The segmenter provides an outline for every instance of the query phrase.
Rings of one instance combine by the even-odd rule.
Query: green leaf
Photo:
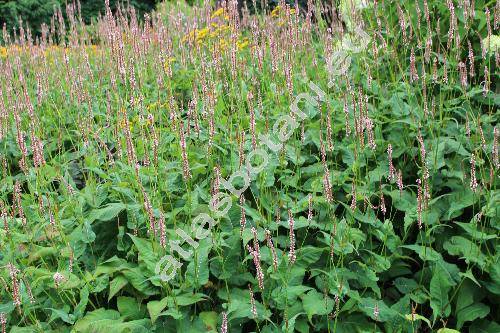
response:
[[[314,290],[309,291],[306,295],[302,297],[303,306],[309,320],[310,322],[313,315],[327,315],[333,310],[334,302],[330,297],[326,297],[322,294],[313,289]]]
[[[104,290],[108,287],[109,283],[109,276],[107,275],[101,275],[90,281],[89,285],[91,294],[92,293],[98,293]]]
[[[120,212],[126,208],[125,204],[118,202],[114,202],[116,203],[111,203],[102,208],[92,210],[89,215],[87,220],[91,223],[96,220],[104,221],[108,221],[114,219]]]
[[[494,284],[500,285],[500,262],[497,261],[497,262],[492,265],[491,266],[489,271],[491,279],[496,283]]]
[[[477,224],[473,223],[470,223],[454,222],[458,225],[463,229],[473,238],[479,240],[486,240],[493,239],[497,238],[497,236],[492,234],[487,234],[481,231],[477,230]]]
[[[112,257],[101,264],[98,265],[95,271],[94,276],[98,276],[102,274],[112,275],[114,273],[118,271],[121,271],[128,268],[132,268],[135,266],[134,265],[121,258],[116,257],[118,256],[114,256]]]
[[[117,307],[122,317],[128,320],[134,320],[143,318],[144,311],[141,308],[141,304],[134,298],[121,296],[117,298]]]
[[[35,247],[32,252],[31,251],[28,259],[28,263],[31,263],[41,258],[43,258],[57,254],[57,249],[54,247],[47,247],[35,246]]]
[[[498,323],[484,319],[483,320],[479,320],[475,321],[471,324],[470,331],[468,332],[475,333],[496,333],[500,332],[500,326]]]
[[[122,288],[128,284],[128,280],[122,275],[117,275],[110,283],[108,301],[109,302],[114,295],[119,292]]]
[[[279,285],[271,292],[271,296],[274,302],[276,302],[278,308],[285,308],[287,303],[294,303],[299,296],[304,295],[308,291],[313,288],[306,286],[302,285],[296,286],[287,286]]]
[[[409,326],[402,314],[406,313],[410,313],[411,309],[411,300],[410,295],[406,295],[398,300],[400,301],[390,305],[390,310],[394,312],[392,312],[392,319],[390,316],[387,322],[387,326],[392,328],[394,332],[403,327],[407,327]]]
[[[486,305],[482,303],[477,303],[469,306],[460,310],[457,314],[457,328],[461,328],[465,322],[469,321],[473,321],[479,318],[483,318],[489,314],[490,308]]]
[[[297,318],[305,313],[301,312],[296,314],[291,318],[290,318],[288,322],[284,322],[282,327],[282,331],[285,332],[287,331],[292,332],[298,331],[299,330],[295,327]]]
[[[183,294],[175,297],[175,302],[180,306],[185,306],[194,304],[204,300],[208,297],[207,296],[203,294],[199,293],[192,294],[188,293],[187,294]]]
[[[251,312],[251,308],[249,300],[245,300],[237,298],[238,299],[232,299],[230,303],[229,304],[227,312],[229,316],[229,320],[232,320],[242,318],[252,318],[253,316]]]
[[[183,318],[183,314],[178,310],[174,308],[171,308],[167,310],[162,312],[161,312],[159,316],[169,316],[173,318],[174,320],[178,320]]]
[[[148,319],[143,319],[139,320],[130,321],[123,323],[118,322],[110,323],[104,327],[100,328],[99,332],[106,333],[121,333],[125,332],[136,333],[147,333],[151,332],[149,321]]]
[[[69,324],[73,324],[75,320],[75,316],[71,314],[68,314],[66,311],[57,309],[49,308],[47,308],[53,312],[53,313],[52,317],[59,318],[65,322]]]
[[[361,298],[359,305],[359,309],[372,319],[382,322],[385,322],[394,320],[398,314],[396,311],[388,307],[383,300],[376,300],[372,298]],[[377,306],[379,312],[378,317],[375,317],[375,311],[374,311]]]
[[[92,243],[96,239],[96,235],[93,231],[90,223],[88,222],[90,221],[85,221],[81,228],[82,228],[81,235],[81,241],[88,244],[88,243]]]
[[[461,332],[453,329],[446,328],[442,328],[438,330],[437,333],[459,333]]]
[[[213,311],[208,311],[210,312],[200,312],[199,316],[205,325],[207,333],[208,332],[217,332],[217,327],[218,317],[219,317],[218,313]]]
[[[231,299],[229,303],[228,302],[227,312],[229,320],[241,318],[253,318],[253,315],[251,311],[250,298],[250,294],[248,290],[244,289],[234,288],[230,290],[230,294]],[[258,318],[268,318],[271,314],[269,310],[264,308],[260,302],[256,301],[256,306],[257,310]],[[227,293],[221,290],[220,295],[222,297],[227,297]]]
[[[167,306],[169,302],[169,299],[170,298],[166,297],[159,301],[152,301],[148,302],[147,307],[151,320],[152,324],[156,321],[160,314],[163,310]]]
[[[112,310],[108,310],[101,308],[94,311],[90,312],[83,318],[77,321],[74,326],[73,329],[75,333],[84,333],[91,332],[91,325],[98,326],[96,325],[104,324],[107,322],[112,321],[114,322],[120,318],[119,312]]]
[[[460,191],[452,192],[454,193],[447,197],[450,204],[448,211],[448,215],[446,216],[446,220],[450,220],[457,217],[461,215],[464,208],[471,206],[477,201],[477,197],[467,186],[464,190]]]
[[[304,246],[297,251],[297,263],[300,265],[307,267],[311,264],[319,260],[321,256],[321,255],[324,251],[324,249],[320,247],[306,246]]]
[[[212,246],[212,242],[208,238],[200,241],[199,246],[195,251],[192,260],[188,265],[186,269],[185,279],[190,282],[197,288],[199,288],[207,283],[209,278],[208,257],[210,251]]]
[[[442,260],[442,257],[440,253],[429,247],[422,246],[418,245],[402,245],[401,247],[410,249],[416,252],[422,260],[427,261],[435,261]]]
[[[439,317],[446,317],[450,315],[451,309],[448,297],[448,293],[454,284],[448,279],[447,274],[444,269],[440,266],[436,266],[430,284],[430,294],[431,296],[430,305],[433,310],[434,320],[435,320]]]
[[[415,280],[402,277],[399,277],[394,280],[394,284],[397,289],[403,294],[407,294],[412,292],[413,291],[418,288],[418,284]]]
[[[354,278],[355,282],[360,284],[361,286],[370,287],[375,293],[379,298],[381,294],[380,289],[377,282],[378,282],[379,278],[375,272],[366,265],[357,261],[352,267],[352,271],[355,273]]]
[[[125,270],[122,273],[134,288],[146,295],[155,295],[157,292],[156,288],[152,285],[150,281],[141,273],[144,271],[137,267]]]
[[[39,331],[39,327],[33,325],[29,325],[31,326],[23,327],[13,326],[9,332],[12,333],[32,333],[37,331],[37,328]]]
[[[132,234],[128,234],[133,241],[139,252],[139,263],[144,263],[149,270],[151,274],[147,275],[149,277],[153,276],[154,271],[157,263],[157,256],[154,254],[152,244],[150,240],[148,240],[136,237]]]
[[[405,315],[405,317],[408,321],[412,321],[421,320],[427,323],[427,324],[429,328],[432,327],[430,320],[425,317],[421,315],[417,314],[411,315],[413,314],[409,314]]]
[[[461,272],[458,274],[462,277],[465,277],[469,279],[475,283],[478,287],[481,287],[481,285],[474,276],[471,269],[468,269],[465,273]]]
[[[444,250],[445,249],[452,255],[458,256],[461,255],[465,258],[466,263],[477,263],[481,268],[485,268],[487,259],[480,249],[476,244],[465,238],[461,236],[453,236],[450,240],[446,241],[443,245]]]
[[[473,285],[471,281],[467,280],[464,280],[460,287],[458,291],[458,295],[456,301],[455,314],[459,312],[461,310],[465,308],[474,303],[474,295],[477,291],[477,288]]]
[[[9,302],[1,304],[0,305],[0,313],[8,314],[12,312],[15,308],[15,307],[12,301],[9,301]]]
[[[74,314],[77,318],[81,318],[82,317],[84,313],[89,300],[89,289],[87,285],[85,285],[80,291],[80,300],[74,310]]]

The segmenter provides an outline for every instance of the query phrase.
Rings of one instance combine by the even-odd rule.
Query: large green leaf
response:
[[[451,309],[448,294],[454,284],[448,277],[447,272],[440,266],[436,266],[433,272],[433,275],[430,282],[430,294],[431,296],[430,305],[433,310],[434,320],[440,317],[446,317],[450,315]]]
[[[127,320],[134,320],[143,318],[145,313],[145,309],[136,299],[132,297],[127,297],[121,296],[117,298],[117,307],[122,317]]]
[[[302,296],[302,300],[303,306],[309,320],[310,322],[313,315],[327,315],[333,310],[334,302],[330,297],[324,295],[319,293],[315,290],[310,290],[306,295]]]
[[[435,261],[442,260],[442,257],[440,253],[430,247],[420,246],[422,245],[402,245],[401,247],[410,249],[416,252],[422,260],[427,261]]]
[[[478,229],[478,225],[473,223],[470,223],[454,222],[458,225],[463,229],[473,238],[479,240],[485,240],[494,239],[498,237],[498,236],[491,234],[486,233],[479,230]]]
[[[486,305],[482,303],[476,303],[461,309],[457,314],[457,326],[460,330],[464,323],[469,321],[473,321],[479,318],[483,318],[489,314],[490,308]]]
[[[483,269],[486,265],[486,258],[477,245],[469,240],[461,236],[453,236],[450,240],[446,241],[442,246],[452,255],[462,255],[465,259],[468,264],[473,263],[477,263]]]
[[[457,191],[452,194],[448,197],[448,201],[450,205],[446,219],[449,220],[454,218],[460,216],[463,209],[467,207],[472,206],[477,200],[477,196],[467,187],[462,191]]]
[[[80,299],[79,303],[75,306],[74,313],[74,314],[76,318],[81,318],[85,312],[85,310],[89,301],[89,289],[87,285],[85,285],[80,291]]]
[[[137,267],[129,269],[123,270],[122,273],[125,277],[135,289],[146,295],[154,295],[158,292],[156,289],[147,278],[147,277],[142,274],[143,270]]]
[[[56,309],[50,308],[48,309],[51,310],[53,315],[52,316],[51,318],[58,318],[65,322],[69,324],[73,324],[75,320],[75,316],[71,314],[69,314],[65,311],[60,309]]]
[[[108,310],[101,308],[94,311],[90,312],[84,317],[76,322],[73,328],[74,332],[80,332],[82,333],[91,332],[91,326],[97,327],[98,326],[103,325],[103,326],[110,322],[115,322],[119,321],[120,315],[118,311],[112,310]]]
[[[206,331],[207,332],[213,333],[217,332],[218,313],[213,311],[210,311],[206,312],[200,312],[199,316],[205,325]]]
[[[187,267],[185,276],[187,281],[191,282],[194,286],[198,288],[204,285],[208,282],[209,274],[208,259],[209,253],[212,247],[211,240],[207,239],[203,239],[199,244],[198,248],[194,252],[192,260]]]
[[[116,203],[111,203],[101,208],[92,210],[88,217],[88,221],[91,223],[96,220],[107,221],[114,219],[120,212],[126,208],[125,204],[118,202],[114,202]]]
[[[139,252],[139,263],[144,263],[150,272],[142,271],[149,277],[153,276],[157,262],[158,256],[154,254],[152,244],[150,240],[148,240],[136,237],[134,235],[128,234],[133,241]]]
[[[380,300],[376,300],[372,298],[361,298],[359,305],[359,309],[372,319],[382,322],[390,321],[394,320],[398,313],[394,310],[387,306],[384,301]],[[378,316],[375,310],[379,309],[378,310]]]
[[[169,299],[170,298],[166,297],[159,301],[152,301],[148,302],[147,307],[151,320],[152,324],[156,321],[160,314],[167,306],[169,302]]]
[[[125,322],[111,323],[100,329],[98,332],[107,333],[105,332],[114,333],[120,333],[124,332],[137,333],[147,333],[151,332],[151,328],[149,322],[149,320],[145,319],[140,319],[142,320],[137,320]]]
[[[117,275],[110,283],[108,301],[125,286],[128,284],[128,280],[122,275]]]

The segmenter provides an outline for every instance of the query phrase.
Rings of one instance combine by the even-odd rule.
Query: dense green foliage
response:
[[[341,1],[335,15],[313,6],[300,16],[282,2],[264,15],[238,14],[236,8],[191,7],[182,2],[161,4],[153,20],[140,24],[130,15],[116,16],[110,11],[92,26],[92,35],[69,17],[63,45],[49,44],[59,39],[50,35],[37,46],[21,42],[0,48],[0,136],[0,327],[9,332],[224,332],[300,333],[319,332],[379,332],[498,333],[500,329],[500,171],[499,2],[476,0],[474,9],[465,2],[410,0],[367,2]],[[251,180],[240,197],[232,194],[222,182],[239,170]],[[259,148],[268,153],[269,161],[257,175],[247,172],[245,160]],[[168,253],[183,264],[167,282],[155,268]],[[209,204],[216,193],[226,193],[231,203],[228,213],[218,217]],[[203,212],[216,221],[204,238],[191,223]],[[317,95],[320,88],[325,93],[321,101],[297,103],[305,118],[290,109],[300,94]],[[337,76],[331,66],[340,63],[339,50],[347,52],[348,66]],[[275,144],[285,133],[284,145],[273,151],[261,137],[268,134]],[[180,230],[196,240],[196,246],[182,239]],[[233,182],[245,188],[243,175]],[[324,21],[339,14],[342,21]],[[252,166],[264,160],[253,156]],[[358,38],[364,30],[370,39]]]
[[[0,0],[0,28],[6,23],[7,30],[12,33],[12,29],[19,29],[19,19],[23,20],[25,30],[27,25],[35,36],[40,34],[40,27],[42,23],[49,24],[54,13],[54,9],[64,7],[64,4],[73,1],[59,0]],[[89,23],[100,14],[104,14],[104,0],[80,0],[81,16],[84,22]],[[126,1],[114,0],[110,0],[110,4],[111,8],[116,9],[119,3],[129,4],[138,10],[138,16],[142,18],[142,14],[153,9],[158,0],[132,0]]]

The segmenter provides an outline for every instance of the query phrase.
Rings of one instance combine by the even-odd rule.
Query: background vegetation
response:
[[[66,3],[72,3],[72,1],[60,0],[0,0],[0,29],[5,23],[8,31],[12,31],[14,28],[19,29],[19,19],[21,18],[24,23],[24,28],[29,27],[34,35],[40,35],[40,29],[42,22],[49,25],[54,12],[54,8],[63,8]],[[79,0],[82,20],[88,24],[100,14],[104,14],[104,0]],[[145,13],[154,9],[159,0],[128,0],[124,1],[116,0],[109,0],[110,6],[114,11],[120,3],[127,4],[135,8],[138,12],[139,19]]]

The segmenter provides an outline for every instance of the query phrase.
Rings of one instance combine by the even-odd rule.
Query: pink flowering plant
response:
[[[0,57],[0,332],[287,332],[500,332],[499,177],[499,124],[500,1],[434,0],[295,2],[220,1],[189,5],[182,1],[161,3],[155,11],[140,18],[131,6],[112,11],[105,0],[101,17],[89,24],[80,21],[78,1],[68,1],[66,8],[56,8],[51,25],[43,25],[38,36],[23,26],[14,31],[3,30]]]

